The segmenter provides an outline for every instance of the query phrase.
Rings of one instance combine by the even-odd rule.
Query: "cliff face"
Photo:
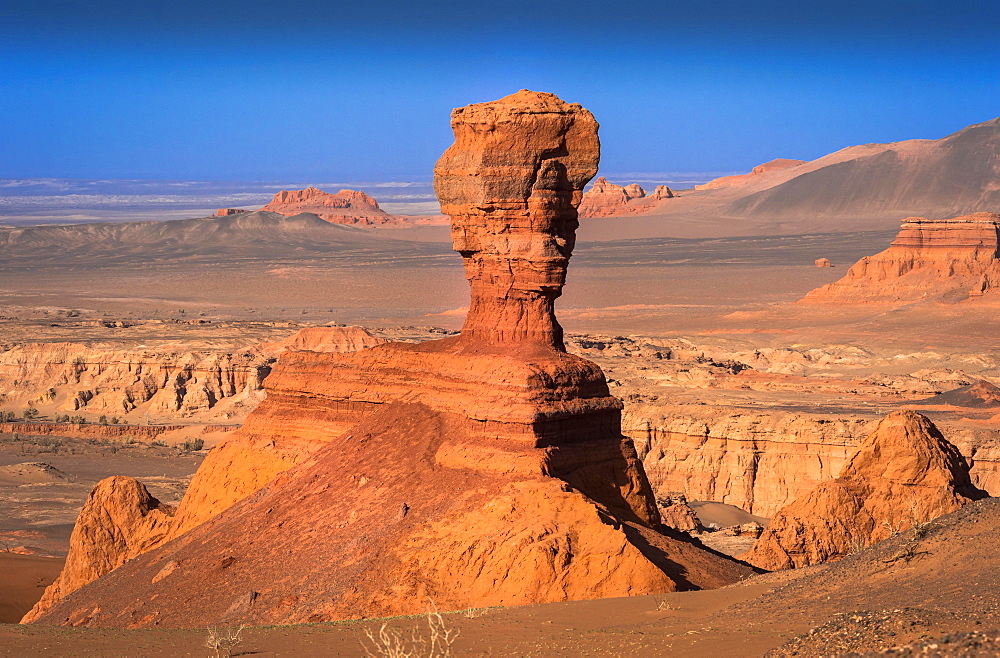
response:
[[[708,500],[732,504],[759,516],[770,517],[783,507],[805,495],[820,483],[834,479],[863,441],[874,430],[877,421],[863,417],[840,417],[784,412],[758,413],[737,413],[725,408],[646,404],[627,405],[623,418],[623,431],[633,440],[655,493],[682,491],[690,500]],[[995,431],[947,427],[949,438],[971,465],[971,476],[976,486],[991,492],[1000,492],[1000,449]]]
[[[457,109],[451,118],[456,140],[435,168],[435,188],[452,221],[452,241],[464,260],[471,290],[470,312],[460,336],[418,344],[383,344],[346,356],[303,350],[285,352],[266,381],[268,395],[239,433],[209,454],[180,505],[167,536],[175,540],[148,551],[74,593],[37,617],[40,622],[111,626],[180,625],[214,623],[286,623],[420,612],[429,596],[443,609],[615,596],[723,585],[750,573],[746,567],[704,551],[663,529],[652,490],[631,441],[620,433],[620,401],[610,395],[604,375],[595,364],[565,352],[552,301],[560,294],[572,248],[581,189],[598,168],[597,124],[588,111],[548,94],[522,91],[501,100]]]
[[[674,197],[673,191],[665,185],[659,185],[652,194],[648,195],[642,187],[635,183],[625,186],[620,186],[609,182],[603,177],[599,177],[591,188],[584,193],[579,209],[580,218],[609,217],[632,215],[648,212],[654,208],[654,202]]]
[[[153,415],[187,415],[214,410],[219,414],[233,402],[253,400],[270,368],[267,356],[251,351],[236,353],[192,352],[169,350],[105,350],[74,343],[43,343],[18,346],[0,353],[0,405],[44,407],[55,412],[122,415],[138,410]],[[226,403],[216,410],[220,402]]]
[[[956,301],[993,292],[1000,284],[1000,215],[993,213],[978,213],[952,219],[933,221],[916,217],[903,220],[901,230],[888,249],[876,255],[864,258],[850,268],[842,279],[808,293],[802,301],[813,303],[846,303],[876,301],[905,302],[938,297]]]
[[[62,413],[92,417],[98,414],[117,416],[127,415],[175,418],[195,416],[202,420],[224,420],[246,412],[240,408],[255,406],[263,396],[262,381],[270,372],[275,357],[284,351],[305,349],[324,352],[354,351],[385,342],[372,336],[359,327],[317,327],[304,329],[280,343],[256,345],[240,351],[186,351],[168,348],[103,349],[77,343],[32,343],[15,346],[0,352],[0,405],[18,409],[32,405],[51,414]]]
[[[968,465],[959,452],[926,417],[911,411],[900,411],[885,417],[854,454],[836,479],[821,484],[777,513],[753,547],[743,558],[756,566],[771,570],[806,566],[839,557],[956,510],[968,503],[987,496],[971,484]]]

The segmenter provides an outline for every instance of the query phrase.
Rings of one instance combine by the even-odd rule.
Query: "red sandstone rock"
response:
[[[866,439],[835,480],[823,483],[811,492],[782,509],[771,519],[765,531],[743,559],[760,568],[774,570],[807,566],[843,556],[922,523],[951,512],[986,495],[971,484],[967,462],[927,418],[913,411],[898,411],[884,418],[873,433]]]
[[[746,182],[766,173],[773,171],[790,168],[798,165],[805,164],[806,161],[792,159],[778,158],[763,164],[756,166],[747,174],[727,176],[721,177],[704,184],[695,186],[695,190],[707,190],[736,185]]]
[[[631,441],[620,433],[620,401],[612,397],[597,365],[565,353],[551,304],[561,290],[573,241],[580,190],[598,166],[597,125],[588,111],[547,94],[522,91],[499,101],[461,108],[452,115],[456,141],[437,164],[435,185],[445,209],[452,213],[454,246],[464,257],[472,292],[471,310],[461,336],[418,344],[381,344],[351,355],[286,350],[265,382],[268,396],[234,437],[211,452],[193,480],[167,537],[175,539],[134,559],[52,607],[39,621],[100,626],[184,625],[194,623],[284,623],[419,612],[429,596],[443,609],[626,595],[722,585],[750,573],[743,566],[704,551],[662,527],[653,494]]]
[[[324,192],[316,188],[310,187],[303,190],[279,191],[270,202],[259,210],[279,213],[286,215],[295,215],[301,213],[312,213],[331,223],[358,225],[384,225],[398,223],[406,219],[384,212],[373,198],[361,191],[349,190],[341,190],[335,194]]]
[[[653,202],[674,197],[673,191],[665,185],[658,186],[652,195],[647,196],[646,191],[635,182],[624,187],[610,183],[603,177],[598,177],[591,189],[584,193],[579,209],[579,214],[581,218],[600,217],[611,217],[637,214],[650,211],[654,206]]]
[[[566,104],[554,95],[523,90],[500,100],[456,109],[451,116],[456,142],[442,155],[435,167],[435,189],[444,212],[452,217],[452,245],[463,257],[472,299],[462,333],[464,339],[499,344],[529,340],[562,349],[562,331],[554,317],[553,305],[565,281],[566,266],[575,244],[577,212],[584,186],[596,172],[599,156],[598,125],[589,111],[576,104]]]
[[[815,266],[821,268],[828,267],[832,267],[832,264],[830,260],[826,258],[820,258],[815,260]]]
[[[933,221],[921,218],[904,219],[900,232],[887,250],[875,255],[863,258],[850,268],[842,279],[807,293],[802,301],[814,303],[844,303],[876,301],[908,302],[945,295],[952,301],[989,293],[1000,286],[1000,215],[993,213],[977,213],[951,219]]]
[[[223,208],[217,210],[213,216],[221,217],[233,215],[242,213],[251,212],[245,209],[229,208]]]
[[[163,537],[175,509],[161,503],[150,495],[144,486],[133,478],[114,476],[100,481],[91,493],[80,514],[72,533],[66,565],[60,575],[46,590],[41,599],[21,622],[28,623],[35,620],[57,601],[90,582],[108,573],[158,543]]]

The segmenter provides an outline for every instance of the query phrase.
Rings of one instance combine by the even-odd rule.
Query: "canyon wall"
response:
[[[782,412],[749,412],[709,406],[641,404],[627,405],[623,417],[623,431],[632,438],[653,488],[658,492],[683,492],[690,500],[710,500],[735,505],[759,516],[770,517],[779,509],[809,492],[818,484],[835,478],[863,440],[879,422],[877,417],[842,417],[818,414]],[[1000,434],[997,430],[962,427],[945,422],[940,425],[945,437],[958,448],[970,464],[973,483],[994,494],[1000,493]]]

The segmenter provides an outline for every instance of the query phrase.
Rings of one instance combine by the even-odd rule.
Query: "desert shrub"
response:
[[[199,438],[185,440],[181,447],[185,451],[198,451],[204,448],[204,439]]]
[[[0,419],[4,422],[14,422],[16,418],[16,414],[12,411],[6,411],[4,412],[0,412]]]
[[[100,414],[97,421],[99,425],[107,425],[109,421],[107,416],[103,414]]]
[[[224,629],[215,627],[207,628],[208,636],[205,642],[205,646],[215,651],[216,658],[224,657],[228,658],[232,656],[233,649],[243,641],[242,637],[242,633],[245,627],[241,626],[237,629]]]
[[[166,447],[167,445],[164,441],[157,439],[158,440],[153,440],[151,443],[152,446],[161,447]]]
[[[116,425],[120,423],[121,422],[119,418],[117,417],[111,417],[108,422],[112,425]]]
[[[37,409],[31,406],[30,406],[22,412],[22,416],[26,419],[33,419],[38,417],[39,413]]]
[[[387,623],[383,623],[376,636],[369,628],[365,630],[366,642],[362,639],[362,647],[367,657],[406,658],[412,656],[422,656],[447,658],[453,656],[452,647],[461,631],[448,629],[443,618],[432,602],[425,616],[428,634],[424,635],[419,626],[412,628],[408,638],[397,629],[388,628]]]

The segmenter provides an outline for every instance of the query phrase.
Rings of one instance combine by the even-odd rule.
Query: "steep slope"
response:
[[[782,509],[773,517],[762,535],[743,559],[758,567],[770,570],[807,566],[845,555],[917,525],[951,512],[986,495],[971,484],[967,462],[927,418],[913,411],[899,411],[887,416],[862,444],[835,480],[822,483],[811,492]]]

